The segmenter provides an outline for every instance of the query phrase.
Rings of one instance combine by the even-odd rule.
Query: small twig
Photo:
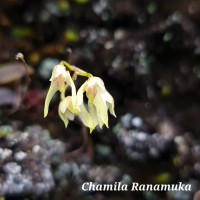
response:
[[[20,53],[17,53],[15,57],[17,61],[18,60],[22,61],[27,71],[26,75],[27,83],[28,81],[28,85],[31,80],[29,73],[29,71],[28,67],[24,58],[24,55],[23,54],[19,52]]]
[[[31,80],[28,67],[24,58],[24,55],[21,53],[17,53],[15,58],[17,59],[15,60],[19,60],[22,61],[26,69],[26,73],[27,71],[26,75],[24,91],[22,91],[22,99],[23,99],[27,91],[29,84]]]
[[[14,107],[9,111],[9,114],[13,114],[14,113],[19,109],[21,101],[22,101],[25,96],[26,93],[30,82],[31,80],[29,73],[29,70],[24,58],[23,54],[21,53],[17,53],[15,57],[16,59],[17,60],[22,61],[26,69],[26,73],[25,80],[24,88],[20,87],[18,93],[19,91],[19,98],[17,98],[17,102],[16,102]]]

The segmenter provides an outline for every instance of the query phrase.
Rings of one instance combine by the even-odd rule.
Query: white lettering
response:
[[[191,191],[191,184],[187,184],[185,187],[186,192],[187,191]]]
[[[87,183],[82,184],[82,190],[84,191],[88,191],[88,187],[86,187],[90,184],[86,182]]]
[[[121,190],[124,191],[128,191],[128,185],[124,184],[123,183]],[[119,190],[118,189],[118,191],[119,191]]]
[[[149,191],[153,191],[153,185],[151,184],[147,184],[146,186],[146,190]]]
[[[139,183],[135,182],[133,184],[132,182],[132,187],[131,191],[138,191],[138,189]]]
[[[160,191],[170,191],[170,184],[162,184],[160,187]],[[172,186],[174,186],[173,183]],[[173,189],[172,191],[174,191]]]
[[[179,188],[178,186],[179,190],[178,188],[179,191],[184,191],[184,186],[186,185],[181,183],[183,182],[179,182]]]
[[[160,185],[159,184],[155,184],[153,188],[154,191],[160,191]]]
[[[190,191],[192,190],[191,185],[192,184],[184,184],[181,182],[180,182],[176,184],[140,184],[136,182],[132,182],[131,191]],[[103,184],[90,182],[86,182],[82,184],[82,190],[85,191],[128,191],[128,184],[123,184],[120,182],[116,182],[112,184]]]

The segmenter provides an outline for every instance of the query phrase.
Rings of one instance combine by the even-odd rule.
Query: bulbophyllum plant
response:
[[[67,61],[62,61],[53,68],[52,75],[50,79],[51,83],[45,100],[44,113],[45,118],[48,114],[50,101],[56,92],[59,91],[60,95],[60,100],[58,108],[58,113],[61,119],[64,123],[67,128],[69,121],[73,121],[75,117],[79,117],[83,124],[90,129],[90,134],[98,125],[101,129],[104,124],[108,129],[108,111],[114,116],[116,117],[114,110],[114,100],[110,93],[106,89],[104,83],[102,79],[91,74],[75,66],[71,65]],[[75,84],[75,82],[80,75],[86,78],[86,80],[77,91]],[[71,94],[67,95],[67,90],[70,86],[71,90]],[[87,98],[87,102],[84,102],[84,92]]]

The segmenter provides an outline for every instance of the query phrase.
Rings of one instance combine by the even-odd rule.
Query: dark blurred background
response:
[[[2,199],[18,199],[22,200],[43,199],[49,200],[78,199],[103,199],[170,200],[192,200],[200,185],[200,91],[200,0],[194,0],[96,0],[1,0],[0,5],[0,195]],[[79,121],[73,121],[66,130],[57,114],[58,97],[53,99],[48,117],[43,120],[43,109],[44,101],[49,85],[49,80],[53,67],[61,61],[65,60],[103,79],[108,90],[115,99],[115,109],[117,118],[109,117],[110,129],[96,130],[89,137],[86,147],[82,148],[83,138],[82,129]],[[146,191],[140,192],[83,192],[80,185],[88,180],[98,183],[113,183],[119,181],[128,184],[132,182],[159,184],[173,184],[181,182],[192,185],[192,191],[188,192],[179,191],[157,192]],[[30,72],[31,81],[29,85],[26,80],[26,71],[22,63],[14,59],[17,52],[23,53]],[[197,192],[194,200],[199,200],[200,196]],[[77,82],[78,87],[82,82]]]

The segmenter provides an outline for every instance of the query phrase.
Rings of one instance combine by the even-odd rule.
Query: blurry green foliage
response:
[[[165,85],[162,87],[161,94],[162,96],[166,97],[170,95],[171,93],[171,86],[169,85]]]
[[[2,125],[4,126],[0,126],[0,139],[6,139],[8,135],[13,133],[13,128],[11,126],[7,125]],[[1,200],[1,196],[0,199]]]
[[[60,0],[58,4],[58,5],[61,11],[62,10],[69,10],[70,9],[70,5],[68,1],[62,0]]]
[[[79,34],[78,33],[75,29],[71,28],[70,28],[66,30],[65,33],[65,39],[70,42],[78,42],[80,38],[79,39]]]
[[[159,174],[156,178],[156,180],[155,180],[157,184],[167,184],[171,182],[172,178],[171,174],[167,172],[166,172]]]
[[[85,4],[89,2],[89,0],[74,0],[76,3],[81,4]]]
[[[11,32],[12,35],[18,38],[31,37],[33,36],[33,30],[31,28],[27,27],[15,26],[16,27],[12,27]]]

